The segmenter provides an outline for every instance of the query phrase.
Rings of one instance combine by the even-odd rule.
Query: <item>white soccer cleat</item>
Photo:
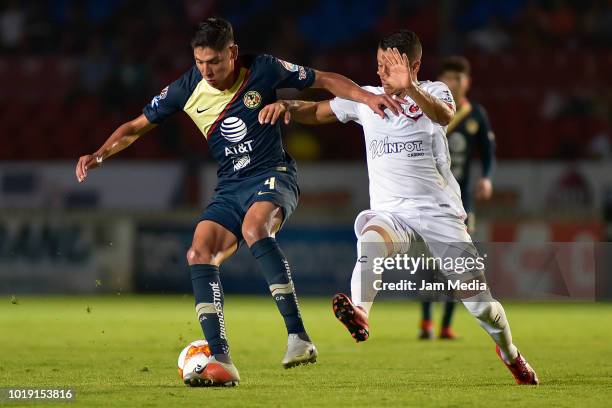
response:
[[[311,342],[300,339],[298,335],[294,333],[288,334],[288,341],[286,353],[282,361],[284,368],[291,368],[299,365],[311,363],[315,363],[318,355],[315,345]]]

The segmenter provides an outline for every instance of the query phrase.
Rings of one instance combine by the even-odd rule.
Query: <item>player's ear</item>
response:
[[[231,59],[236,60],[238,57],[238,46],[237,44],[234,44],[230,45],[230,57]]]
[[[417,74],[420,68],[421,62],[420,58],[419,60],[414,61],[411,66],[411,69],[414,74]]]

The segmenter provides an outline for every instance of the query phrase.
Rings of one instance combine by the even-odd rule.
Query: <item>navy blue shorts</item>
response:
[[[297,180],[297,176],[293,170],[282,167],[277,167],[259,175],[237,180],[224,180],[219,182],[212,200],[200,217],[199,221],[208,220],[218,223],[233,233],[237,238],[239,243],[243,240],[242,233],[242,223],[247,212],[253,203],[260,201],[268,201],[274,203],[283,210],[283,225],[297,207],[300,192]]]

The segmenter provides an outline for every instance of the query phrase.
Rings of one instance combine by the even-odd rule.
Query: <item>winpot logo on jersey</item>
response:
[[[405,152],[408,153],[408,157],[424,156],[422,141],[412,141],[390,142],[389,141],[387,136],[384,140],[373,140],[370,144],[369,148],[372,159],[388,154],[401,153]]]

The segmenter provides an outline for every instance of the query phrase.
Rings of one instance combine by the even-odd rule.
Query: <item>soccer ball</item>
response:
[[[207,341],[203,340],[196,340],[187,345],[181,352],[178,359],[178,371],[181,378],[184,382],[194,373],[201,374],[207,365],[212,355]]]

